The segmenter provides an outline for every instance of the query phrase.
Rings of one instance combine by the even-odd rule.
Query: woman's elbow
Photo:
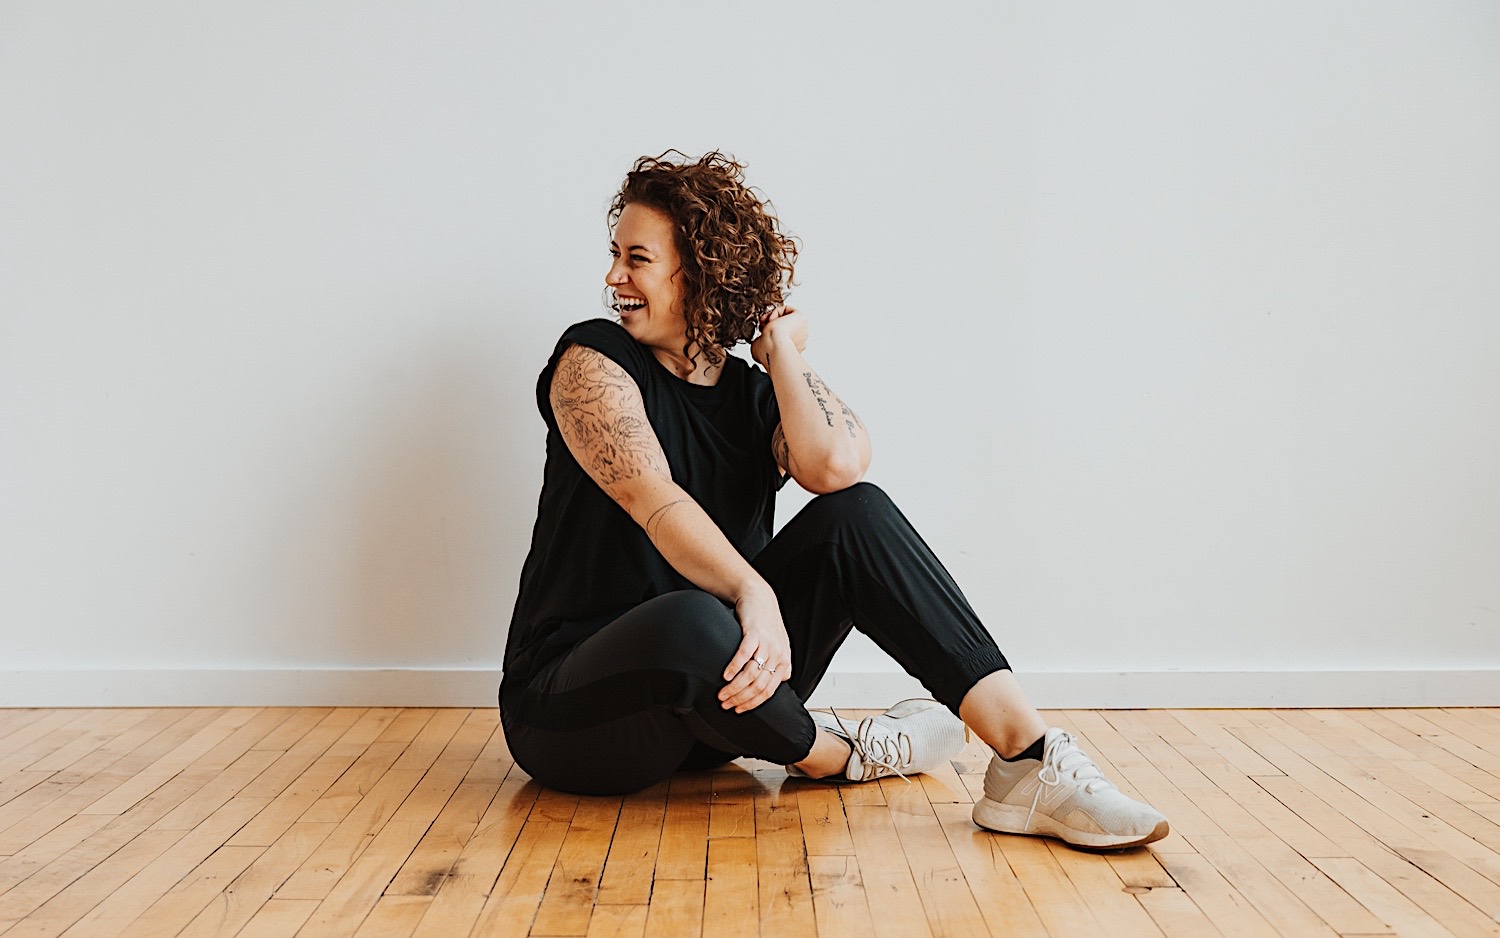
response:
[[[814,494],[829,494],[855,485],[863,478],[865,468],[859,460],[834,458],[825,462],[811,478],[797,480],[803,487]]]

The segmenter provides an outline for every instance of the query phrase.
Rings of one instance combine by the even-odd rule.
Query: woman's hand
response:
[[[760,321],[760,333],[751,344],[751,353],[754,360],[769,371],[767,356],[778,346],[793,347],[800,353],[805,351],[808,338],[808,326],[804,316],[791,307],[778,307],[763,314]]]
[[[780,684],[791,677],[790,644],[774,591],[767,585],[744,594],[736,603],[736,614],[745,636],[722,676],[728,683],[717,695],[724,709],[733,708],[738,713],[753,709],[771,697]],[[756,658],[764,664],[757,665]]]

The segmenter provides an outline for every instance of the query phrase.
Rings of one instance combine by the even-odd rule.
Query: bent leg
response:
[[[621,794],[639,790],[669,776],[690,756],[714,765],[714,753],[750,756],[787,765],[805,759],[813,744],[816,728],[793,690],[784,686],[758,707],[740,714],[721,708],[716,695],[723,684],[722,673],[743,637],[732,609],[705,591],[685,590],[656,597],[627,612],[543,668],[526,687],[508,688],[501,702],[502,720],[511,752],[522,769],[544,786],[581,794]]]
[[[924,685],[932,696],[957,715],[964,698],[983,677],[1011,667],[939,559],[885,493],[873,484],[864,483],[814,499],[786,525],[751,562],[777,593],[792,645],[793,673],[788,685],[805,701],[822,678],[834,654],[853,627],[862,631]]]

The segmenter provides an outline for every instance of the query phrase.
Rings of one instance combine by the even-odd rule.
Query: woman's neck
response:
[[[691,360],[684,354],[653,346],[651,351],[662,365],[679,378],[693,384],[708,386],[715,386],[723,375],[723,364],[715,365],[709,362],[705,355],[699,354],[695,360]]]

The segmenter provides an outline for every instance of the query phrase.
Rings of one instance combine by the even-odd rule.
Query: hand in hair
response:
[[[767,356],[777,347],[794,347],[800,353],[805,351],[808,339],[808,328],[805,316],[791,307],[776,307],[763,314],[760,320],[760,333],[751,344],[751,354],[754,360],[764,368],[769,368]]]

